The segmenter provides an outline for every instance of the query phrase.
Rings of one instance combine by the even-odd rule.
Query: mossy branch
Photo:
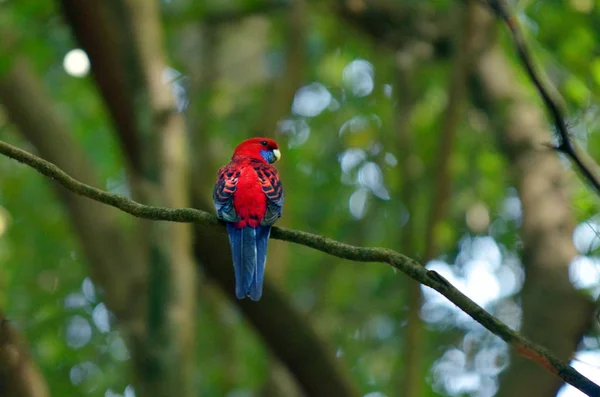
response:
[[[483,309],[461,292],[435,271],[429,271],[415,260],[390,249],[382,248],[366,248],[353,246],[322,236],[305,232],[278,227],[273,227],[271,236],[276,239],[291,242],[309,247],[340,258],[361,262],[381,262],[399,270],[418,282],[435,290],[444,296],[488,330],[502,339],[523,356],[536,362],[574,387],[591,396],[600,396],[600,387],[573,368],[560,360],[544,348],[531,342]],[[163,221],[180,222],[194,222],[211,228],[224,234],[225,229],[216,216],[200,210],[188,208],[177,209],[143,205],[124,196],[110,193],[93,187],[80,182],[70,176],[55,165],[32,154],[0,141],[0,153],[33,168],[42,174],[55,180],[72,192],[114,207],[140,218]]]

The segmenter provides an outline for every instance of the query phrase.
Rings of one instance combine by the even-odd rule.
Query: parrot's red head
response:
[[[273,163],[277,161],[281,158],[281,154],[279,150],[278,145],[273,139],[257,137],[245,140],[236,147],[233,154],[233,158],[245,156],[264,161],[268,163]]]

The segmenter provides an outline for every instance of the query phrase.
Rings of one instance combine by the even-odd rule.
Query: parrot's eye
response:
[[[261,145],[266,147],[267,145],[268,147],[268,142],[266,141],[261,141],[260,143]]]

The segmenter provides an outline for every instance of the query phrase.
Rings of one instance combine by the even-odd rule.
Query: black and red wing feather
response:
[[[265,215],[261,223],[263,225],[272,225],[282,216],[282,212],[284,200],[284,191],[277,172],[275,168],[268,164],[261,164],[260,166],[255,168],[263,191],[267,198],[267,207]]]
[[[217,175],[217,181],[213,190],[213,201],[219,218],[227,222],[236,222],[241,221],[235,211],[233,204],[233,196],[237,188],[238,178],[241,172],[235,168],[231,163],[220,168]]]

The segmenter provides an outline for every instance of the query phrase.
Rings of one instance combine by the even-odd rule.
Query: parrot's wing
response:
[[[267,198],[267,210],[261,224],[264,225],[272,225],[282,216],[282,212],[284,200],[284,191],[277,172],[273,166],[269,165],[261,165],[256,171],[263,190]]]
[[[219,169],[217,176],[217,181],[213,190],[213,201],[219,218],[227,222],[237,222],[240,220],[234,209],[233,202],[233,195],[237,188],[238,178],[240,174],[240,171],[236,169],[230,164]]]

